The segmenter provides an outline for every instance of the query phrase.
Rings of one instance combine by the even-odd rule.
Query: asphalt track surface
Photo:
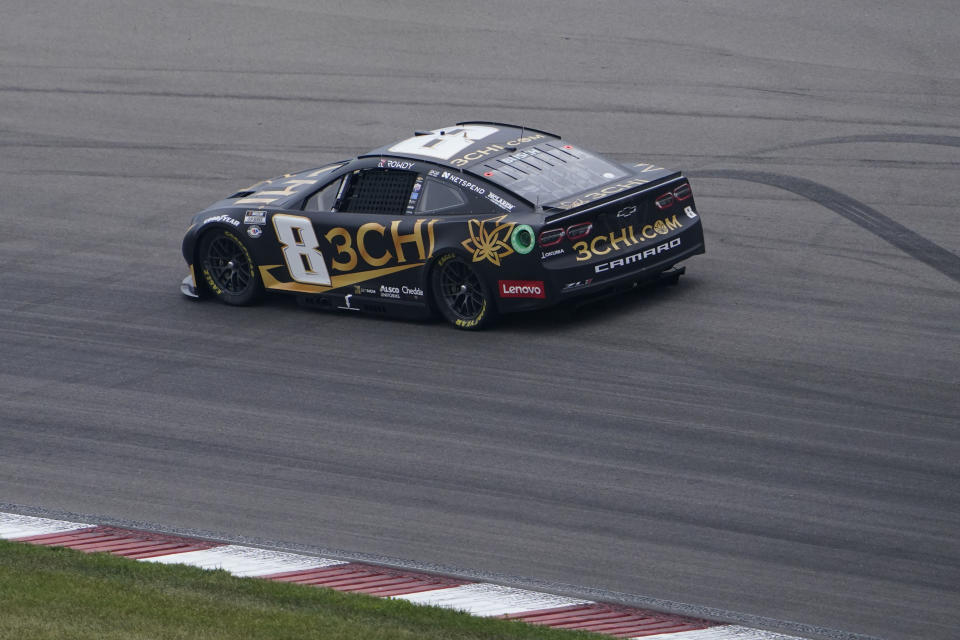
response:
[[[228,1],[208,3],[4,0],[0,32],[0,498],[3,502],[351,551],[668,600],[883,638],[955,638],[960,624],[960,257],[960,45],[960,16],[953,2],[400,2]],[[243,310],[182,299],[179,242],[191,213],[255,180],[349,156],[463,118],[516,122],[552,131],[616,158],[683,168],[692,177],[709,253],[690,260],[682,282],[581,310],[513,317],[493,331],[467,334],[447,326],[305,311],[283,301]]]

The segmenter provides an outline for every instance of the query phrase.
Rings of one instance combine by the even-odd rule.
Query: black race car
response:
[[[180,288],[187,297],[213,296],[232,306],[256,303],[266,291],[294,294],[306,305],[355,311],[422,316],[437,312],[462,329],[481,329],[500,314],[549,306],[564,301],[608,293],[663,278],[675,279],[684,271],[675,264],[704,250],[704,240],[690,185],[679,172],[645,163],[623,165],[606,159],[544,131],[492,122],[468,122],[424,132],[352,159],[264,181],[229,196],[194,217],[181,246],[190,271]]]

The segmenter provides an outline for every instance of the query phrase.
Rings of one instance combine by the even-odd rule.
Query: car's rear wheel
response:
[[[496,318],[496,311],[489,289],[470,265],[456,254],[451,253],[442,256],[438,259],[431,273],[431,291],[435,305],[445,319],[458,328],[469,330],[480,329],[490,325]]]
[[[262,298],[263,292],[262,282],[254,261],[247,247],[237,235],[226,229],[217,229],[205,234],[200,241],[199,255],[202,274],[206,285],[212,294],[224,303],[232,305],[248,305],[256,303]]]

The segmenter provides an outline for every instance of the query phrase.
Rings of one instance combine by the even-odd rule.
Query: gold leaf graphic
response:
[[[507,215],[481,221],[476,219],[468,220],[468,230],[471,237],[461,243],[464,248],[472,253],[472,262],[478,262],[488,260],[497,266],[501,266],[501,259],[513,253],[513,249],[508,242],[515,223],[509,223],[503,222]]]

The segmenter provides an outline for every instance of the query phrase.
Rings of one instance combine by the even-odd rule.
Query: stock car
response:
[[[705,250],[702,228],[688,180],[680,172],[642,162],[619,164],[539,129],[493,122],[466,122],[423,132],[351,159],[259,182],[208,207],[193,218],[181,245],[189,270],[180,290],[191,298],[214,297],[229,305],[253,305],[268,291],[296,295],[305,306],[417,317],[439,313],[456,327],[475,330],[488,325],[500,314],[538,309],[566,301],[605,295],[664,278],[675,282],[684,269],[676,263]]]

